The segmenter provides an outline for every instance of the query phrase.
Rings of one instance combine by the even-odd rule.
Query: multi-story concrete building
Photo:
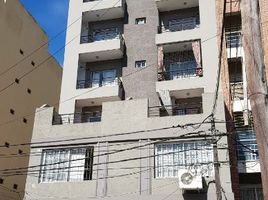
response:
[[[230,133],[229,144],[231,164],[231,169],[233,190],[235,195],[235,199],[240,200],[238,199],[244,200],[253,199],[258,200],[263,199],[262,192],[260,166],[255,132],[254,131],[253,120],[252,120],[250,103],[248,98],[247,81],[246,73],[247,67],[245,61],[245,56],[244,51],[245,45],[242,41],[242,35],[243,35],[241,22],[240,1],[227,0],[225,20],[226,47],[224,50],[225,55],[222,59],[222,79],[224,91],[226,113],[227,129]],[[220,11],[223,7],[223,1],[218,4]],[[220,13],[219,23],[221,23],[222,18]]]
[[[0,0],[0,80],[0,134],[0,190],[0,199],[6,200],[14,198],[19,199],[18,194],[7,190],[2,187],[5,187],[15,191],[24,191],[26,177],[25,173],[19,176],[7,176],[1,175],[4,169],[24,168],[28,166],[30,147],[26,146],[9,147],[9,144],[18,144],[31,142],[35,109],[45,104],[55,105],[59,102],[61,83],[62,69],[58,63],[52,58],[45,62],[43,61],[51,56],[48,52],[46,44],[48,40],[47,36],[30,15],[23,7],[18,0],[6,1]],[[29,56],[37,47],[39,50]],[[30,73],[22,79],[20,79],[25,73]]]
[[[211,126],[209,117],[213,108],[217,83],[218,49],[216,7],[214,0],[188,0],[182,1],[166,0],[70,0],[67,38],[61,96],[61,105],[57,114],[51,106],[36,112],[29,168],[26,186],[26,199],[60,199],[65,198],[74,200],[103,198],[108,199],[208,199],[212,200],[216,199],[215,175],[214,166],[219,166],[221,189],[229,200],[234,199],[231,184],[231,179],[226,134],[218,138],[218,150],[219,162],[214,160],[214,153],[212,149],[213,138],[210,130]],[[220,89],[218,96],[215,116],[217,122],[225,121],[223,97]],[[225,123],[216,123],[217,133],[226,133]]]

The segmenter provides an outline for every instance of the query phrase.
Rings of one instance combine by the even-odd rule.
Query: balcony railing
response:
[[[108,29],[105,31],[100,32],[91,34],[83,35],[81,35],[81,44],[87,43],[91,43],[93,42],[109,40],[120,39],[122,40],[123,39],[121,34],[118,32],[116,28],[114,29]]]
[[[176,70],[174,71],[160,72],[158,75],[159,78],[158,79],[159,81],[166,80],[173,80],[183,78],[197,77],[197,76],[201,77],[203,74],[203,69],[201,68],[188,68],[190,69]]]
[[[244,98],[243,86],[243,82],[233,82],[235,83],[230,83],[231,96],[232,100],[243,100]]]
[[[71,124],[82,123],[99,122],[101,121],[101,117],[102,113],[101,111],[96,111],[92,112],[87,112],[67,114],[59,115],[58,114],[53,116],[53,125]]]
[[[242,46],[242,36],[240,31],[236,31],[234,32],[230,32],[226,33],[226,36],[227,48],[237,48]]]
[[[174,32],[188,30],[194,29],[198,27],[197,20],[197,18],[195,17],[191,17],[189,18],[179,19],[168,21],[170,22],[166,25],[164,24],[158,27],[158,33],[170,32]]]
[[[92,80],[86,79],[88,80],[78,80],[77,83],[77,89],[93,88],[97,87],[110,86],[114,86],[119,85],[120,87],[122,83],[121,80],[116,77],[117,78],[112,77],[114,78],[105,78]]]
[[[149,107],[149,117],[158,117],[173,116],[188,115],[195,114],[199,114],[203,113],[202,104],[202,102],[192,102],[190,103],[184,103],[176,105],[165,106],[161,106]]]

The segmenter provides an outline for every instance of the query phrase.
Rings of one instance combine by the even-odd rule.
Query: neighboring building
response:
[[[70,0],[67,37],[66,44],[78,35],[82,36],[66,46],[61,98],[64,103],[60,105],[59,115],[52,106],[41,112],[37,110],[32,140],[32,147],[26,187],[26,199],[65,199],[80,200],[104,198],[109,199],[152,199],[156,200],[201,199],[216,200],[216,194],[214,172],[214,161],[209,123],[204,123],[199,126],[181,128],[175,126],[191,123],[200,123],[211,114],[216,88],[218,59],[216,6],[214,0],[187,0],[183,1],[171,0]],[[219,147],[220,177],[222,189],[228,200],[234,199],[231,187],[231,179],[227,143],[227,136],[219,137]],[[216,121],[225,121],[223,98],[221,90],[218,96],[216,115]],[[221,132],[226,133],[225,123],[217,123],[216,128]],[[182,137],[186,133],[199,131],[199,133]],[[81,20],[73,24],[77,19]]]
[[[0,91],[0,148],[0,199],[6,200],[14,198],[19,198],[17,194],[7,191],[2,187],[6,187],[15,191],[21,191],[23,195],[26,179],[26,175],[8,176],[2,176],[2,169],[24,168],[28,166],[30,146],[22,146],[3,148],[2,145],[27,143],[31,142],[34,117],[35,109],[45,104],[56,105],[59,101],[60,89],[61,83],[62,69],[58,63],[52,58],[38,67],[49,55],[46,44],[48,40],[47,36],[21,4],[18,0],[7,0],[9,1],[0,0]],[[14,82],[16,78],[20,78],[24,74],[36,67],[38,68],[17,83],[13,84],[7,89],[3,91],[4,88]],[[45,46],[27,58],[27,56],[42,45]]]
[[[225,30],[226,47],[224,50],[225,55],[222,59],[222,78],[225,101],[227,128],[228,132],[232,133],[229,139],[229,144],[231,164],[232,182],[234,194],[236,200],[247,200],[251,199],[256,200],[263,200],[261,180],[260,165],[256,139],[251,112],[250,103],[248,97],[246,73],[246,69],[244,49],[244,45],[242,41],[242,31],[240,5],[239,0],[228,0],[226,5]],[[220,10],[222,9],[224,1],[218,4]],[[218,18],[220,25],[222,18],[222,12]]]

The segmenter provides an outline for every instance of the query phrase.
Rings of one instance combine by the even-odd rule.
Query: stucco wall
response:
[[[0,134],[0,142],[2,146],[6,142],[12,144],[23,143],[27,143],[31,141],[34,116],[34,112],[37,107],[47,104],[58,106],[61,82],[62,69],[53,57],[38,67],[38,65],[51,56],[47,50],[47,45],[44,45],[48,40],[46,35],[30,15],[23,7],[18,0],[6,1],[0,0],[0,7],[0,74],[1,72],[0,83],[1,89],[14,82],[15,78],[19,78],[24,74],[37,67],[34,71],[21,80],[19,84],[14,84],[1,93],[0,102],[0,123],[2,124]],[[1,158],[0,165],[0,170],[8,168],[23,167],[28,166],[28,157],[13,158]],[[15,176],[11,177],[4,177],[4,186],[12,189],[14,184],[18,184],[18,191],[23,191],[26,177],[24,176]],[[20,148],[26,155],[30,150],[28,145],[23,147],[1,148],[1,154],[17,154]],[[28,58],[25,58],[40,46],[44,46]],[[27,118],[27,124],[23,123],[22,117]],[[15,111],[14,115],[10,114],[10,109]],[[6,73],[3,73],[13,66],[15,66]],[[28,87],[31,91],[30,95],[27,91]],[[14,194],[15,198],[19,198],[17,194]],[[36,66],[31,65],[32,60]],[[23,52],[23,56],[20,52],[20,48]],[[13,121],[10,123],[5,123],[9,121]],[[19,62],[23,59],[25,61]]]

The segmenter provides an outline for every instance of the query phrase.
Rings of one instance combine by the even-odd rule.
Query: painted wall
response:
[[[61,82],[62,69],[55,60],[51,58],[19,82],[19,84],[14,84],[0,94],[0,122],[1,126],[0,137],[0,142],[1,146],[6,142],[13,144],[27,143],[31,141],[35,109],[45,104],[55,105],[56,109],[58,106]],[[36,49],[48,41],[46,34],[41,29],[31,16],[23,7],[18,0],[6,1],[0,0],[0,59],[0,84],[1,90],[8,85],[14,82],[19,77],[33,69],[50,56],[47,50],[47,45],[46,45],[27,59],[26,57]],[[0,165],[0,170],[9,168],[22,167],[28,166],[28,157],[1,158]],[[18,191],[23,191],[26,178],[26,176],[15,176],[11,177],[4,177],[4,186],[12,189],[14,184],[18,184]],[[30,150],[28,145],[23,147],[1,148],[1,154],[17,154],[20,148],[24,153],[28,154]],[[25,59],[6,73],[4,73],[16,63]],[[18,195],[8,192],[4,195],[13,195],[18,199]],[[27,119],[27,124],[22,121],[23,116]],[[14,115],[10,113],[10,108],[15,111]],[[35,67],[30,63],[35,62]],[[19,53],[22,49],[23,54]],[[31,93],[26,92],[30,89]],[[11,123],[5,123],[11,121]],[[6,197],[5,199],[10,199]]]

